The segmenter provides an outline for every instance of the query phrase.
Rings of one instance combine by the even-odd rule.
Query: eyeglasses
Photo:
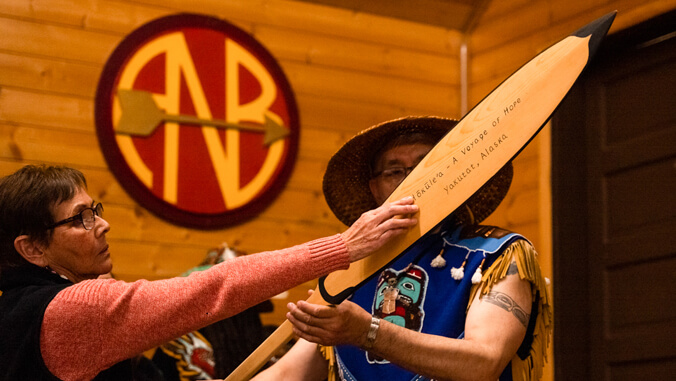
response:
[[[95,222],[96,216],[102,217],[103,211],[103,207],[101,203],[98,203],[96,206],[88,208],[83,209],[80,213],[69,218],[59,221],[52,225],[47,228],[49,230],[68,223],[79,220],[84,228],[84,229],[89,230],[95,226]]]
[[[380,177],[383,181],[391,183],[401,183],[406,176],[408,176],[415,167],[415,166],[411,167],[395,167],[389,168],[373,174],[373,178],[377,178]]]

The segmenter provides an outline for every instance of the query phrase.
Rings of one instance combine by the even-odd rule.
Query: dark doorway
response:
[[[552,165],[555,322],[554,343],[556,380],[673,380],[676,375],[676,10],[608,37],[589,68],[574,87],[552,119]]]

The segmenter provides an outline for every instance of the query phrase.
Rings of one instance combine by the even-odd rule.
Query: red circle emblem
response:
[[[111,55],[103,70],[96,94],[95,115],[98,140],[109,167],[125,190],[140,204],[161,218],[185,227],[213,229],[239,223],[256,215],[274,199],[286,183],[295,162],[299,137],[299,123],[296,102],[288,81],[276,61],[265,48],[244,31],[220,19],[201,15],[181,14],[162,18],[144,25],[125,38]]]

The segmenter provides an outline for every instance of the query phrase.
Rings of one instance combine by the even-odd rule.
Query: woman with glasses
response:
[[[0,379],[52,380],[56,378],[67,380],[134,380],[131,358],[162,343],[235,314],[294,286],[348,266],[350,262],[363,258],[416,223],[416,219],[402,217],[418,211],[411,198],[404,199],[366,213],[355,225],[343,233],[286,249],[237,258],[184,278],[176,278],[151,282],[143,280],[131,283],[97,278],[113,269],[106,237],[111,225],[103,218],[103,206],[89,196],[84,175],[75,169],[64,167],[27,166],[0,180],[0,340]]]

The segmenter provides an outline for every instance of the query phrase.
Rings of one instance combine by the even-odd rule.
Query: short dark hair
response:
[[[14,173],[5,177],[0,180],[0,270],[5,267],[16,267],[29,263],[14,249],[14,240],[19,236],[24,234],[41,243],[47,245],[51,242],[52,232],[49,228],[55,221],[52,212],[55,206],[64,201],[72,199],[79,189],[86,189],[87,185],[84,175],[78,170],[63,166],[27,165]]]

